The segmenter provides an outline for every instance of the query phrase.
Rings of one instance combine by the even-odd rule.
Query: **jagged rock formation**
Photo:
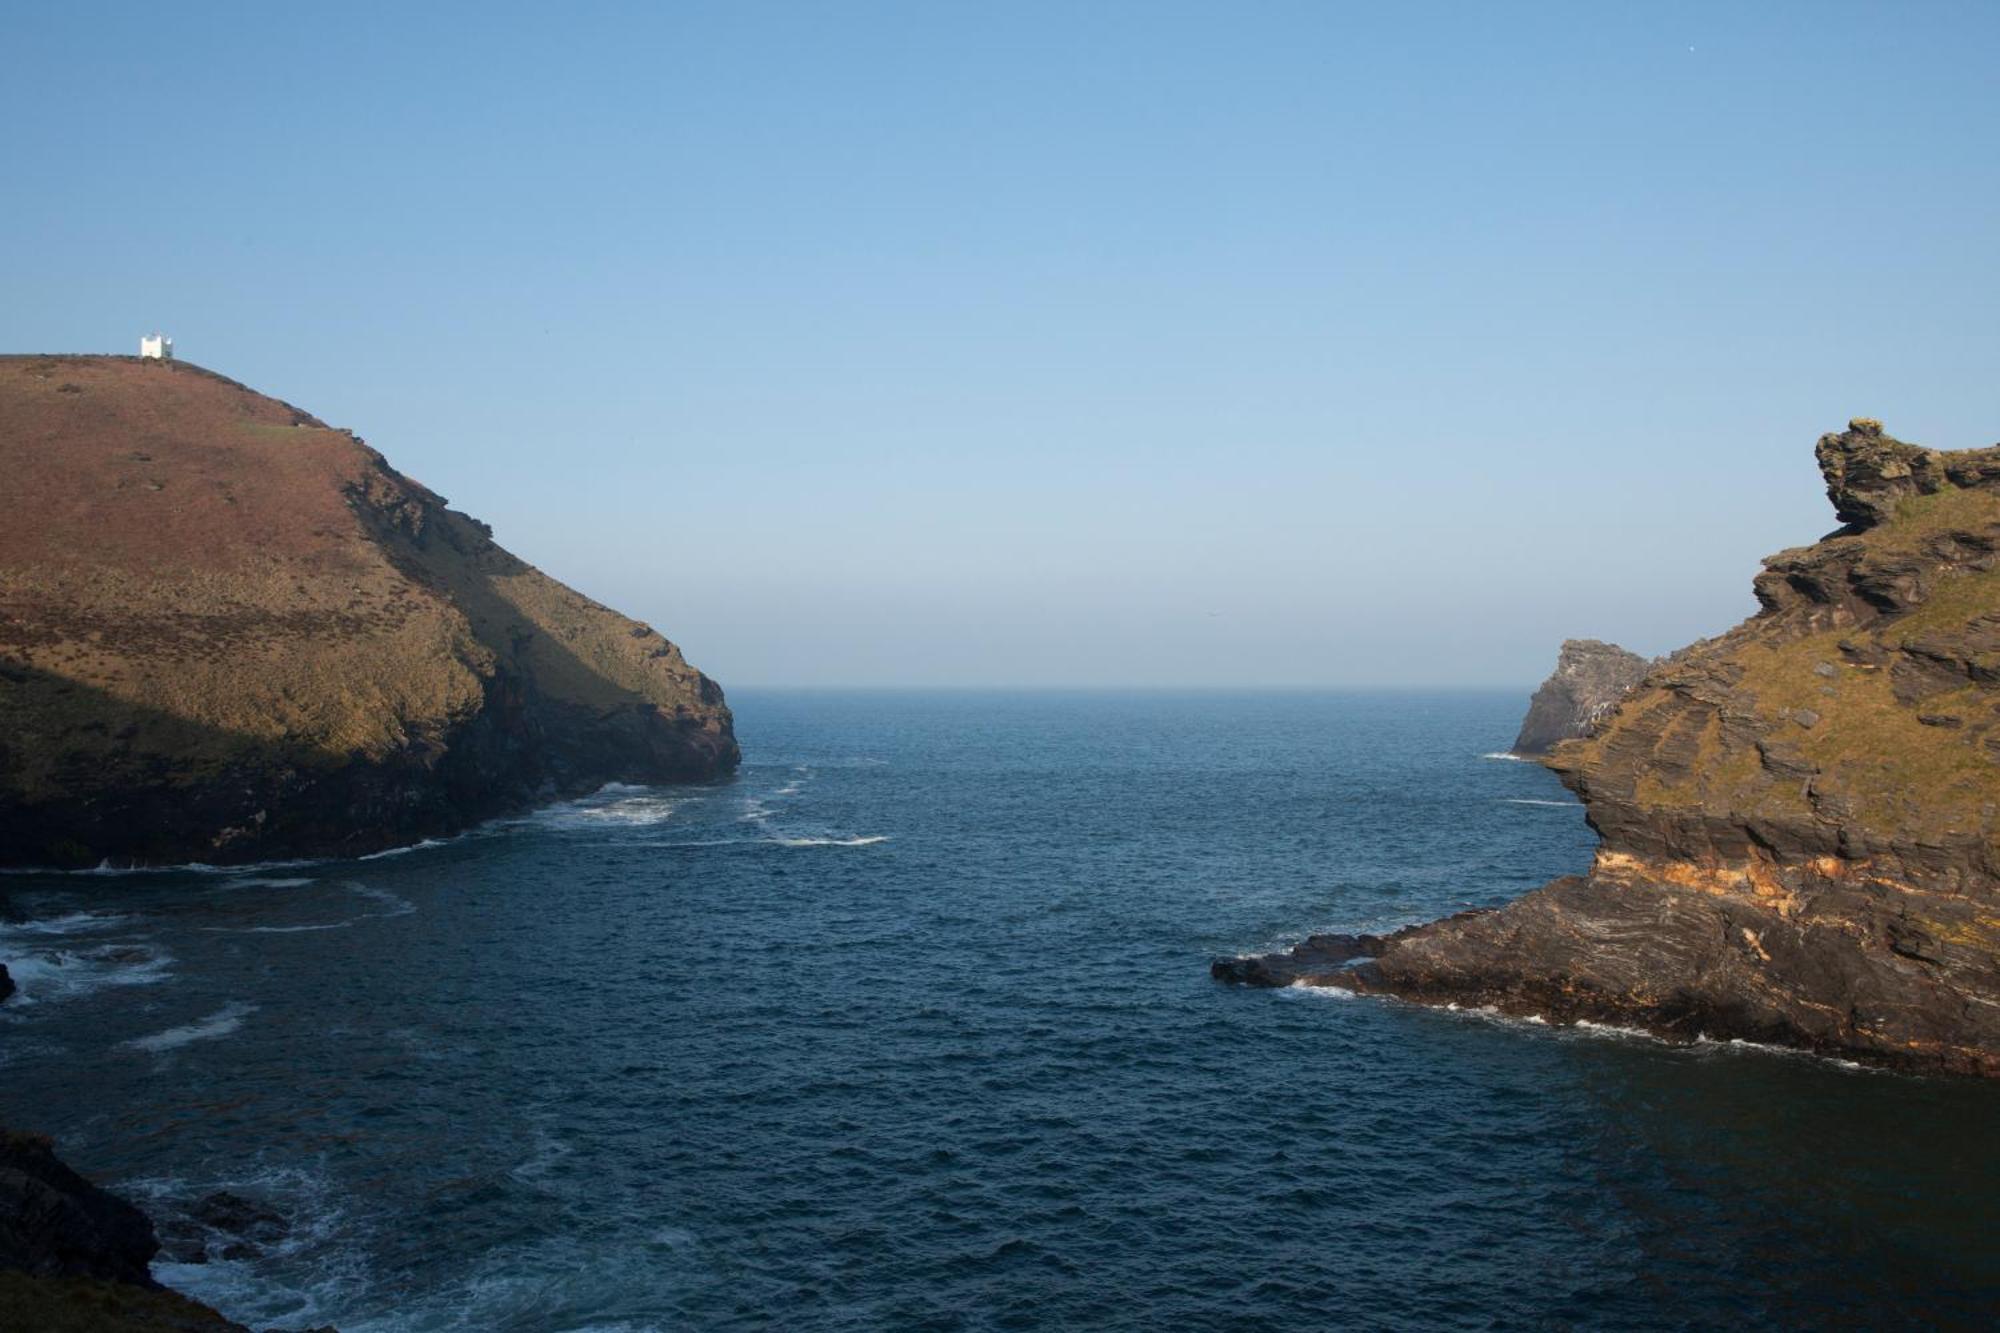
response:
[[[1550,764],[1582,801],[1602,842],[1589,876],[1563,878],[1504,907],[1400,932],[1351,968],[1331,954],[1263,960],[1265,982],[1298,981],[1566,1019],[1613,1021],[1665,1034],[1774,1042],[1913,1067],[2000,1075],[2000,520],[2000,448],[1944,453],[1903,444],[1864,419],[1817,444],[1829,495],[1845,527],[1814,545],[1772,556],[1755,584],[1762,611],[1727,634],[1695,645],[1656,669],[1594,737],[1557,747]]]
[[[703,780],[730,772],[739,758],[722,692],[659,634],[578,594],[494,545],[488,529],[396,470],[353,435],[191,364],[117,357],[0,357],[0,475],[7,477],[6,518],[0,525],[0,865],[211,862],[358,854],[458,830],[492,814],[618,782]]]
[[[1592,639],[1571,639],[1563,642],[1555,671],[1537,688],[1511,752],[1522,757],[1540,757],[1562,741],[1587,736],[1595,726],[1608,718],[1628,692],[1641,682],[1652,662],[1619,646]]]

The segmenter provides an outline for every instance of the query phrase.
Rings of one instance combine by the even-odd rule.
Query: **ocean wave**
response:
[[[755,837],[651,841],[636,845],[663,850],[698,850],[733,847],[760,848],[800,848],[826,846],[839,847],[856,847],[873,845],[891,840],[891,835],[872,835],[850,838],[822,837]]]
[[[109,944],[92,948],[58,948],[0,955],[17,989],[7,1004],[12,1007],[71,1000],[111,988],[155,984],[170,975],[171,955],[150,946]]]
[[[190,1204],[219,1189],[246,1197],[277,1212],[286,1223],[282,1236],[258,1238],[258,1258],[223,1258],[221,1252],[235,1236],[207,1234],[205,1262],[178,1262],[163,1254],[152,1266],[153,1275],[166,1285],[263,1327],[272,1322],[301,1327],[322,1325],[351,1306],[372,1283],[364,1250],[353,1244],[355,1225],[339,1192],[321,1169],[295,1166],[253,1167],[200,1178],[158,1177],[119,1182],[117,1190],[138,1202],[155,1218],[174,1217],[185,1224]],[[210,1230],[195,1223],[197,1234]]]
[[[199,862],[176,863],[160,865],[116,865],[107,859],[96,866],[87,868],[25,867],[0,868],[0,875],[24,876],[97,877],[116,877],[150,875],[201,875],[238,876],[305,867],[319,863],[310,859],[287,859],[228,866]]]
[[[1497,798],[1499,803],[1504,803],[1530,806],[1578,809],[1584,808],[1581,802],[1570,800],[1559,800],[1532,798]]]
[[[1352,1000],[1359,998],[1354,992],[1342,987],[1310,984],[1305,978],[1297,978],[1277,990],[1279,994],[1303,995],[1329,999]]]
[[[1532,756],[1526,756],[1510,752],[1488,752],[1480,755],[1481,759],[1488,760],[1527,763],[1539,763],[1538,759]]]
[[[417,909],[413,903],[389,890],[356,882],[348,882],[341,886],[354,893],[382,904],[388,909],[329,922],[283,925],[221,926],[204,928],[207,933],[238,934],[282,934],[322,932],[349,928],[361,922],[394,918],[414,913]]]
[[[451,840],[447,839],[426,838],[414,843],[365,854],[352,859],[359,861],[372,861],[402,856],[415,852],[445,846]]]
[[[0,931],[0,940],[11,934],[62,936],[104,929],[128,921],[129,917],[118,914],[78,911],[55,917],[27,921],[7,923]]]
[[[643,793],[620,796],[608,802],[593,798],[549,808],[530,817],[529,822],[539,827],[560,829],[595,828],[607,825],[622,826],[650,826],[669,821],[689,797]]]
[[[1887,1072],[1859,1062],[1791,1046],[1757,1042],[1739,1038],[1711,1038],[1697,1033],[1691,1040],[1667,1036],[1643,1028],[1586,1019],[1559,1021],[1538,1013],[1509,1014],[1490,1004],[1468,1007],[1453,1002],[1437,1007],[1473,1019],[1519,1028],[1540,1028],[1560,1039],[1606,1040],[1646,1044],[1662,1051],[1698,1057],[1708,1054],[1732,1052],[1811,1061],[1818,1065],[1871,1074]]]
[[[129,1047],[155,1054],[177,1049],[192,1042],[217,1039],[230,1035],[241,1027],[244,1017],[256,1010],[257,1005],[239,1001],[230,1003],[203,1019],[123,1043]]]

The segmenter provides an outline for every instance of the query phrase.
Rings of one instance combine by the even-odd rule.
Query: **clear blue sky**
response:
[[[724,684],[1531,684],[1568,634],[1663,651],[1745,615],[1758,558],[1833,526],[1809,453],[1815,435],[1865,412],[1907,439],[1959,448],[2000,439],[2000,6],[1928,4],[758,4],[696,6],[27,5],[0,36],[0,350],[126,351],[157,325],[192,359],[351,427],[542,567],[664,630]]]

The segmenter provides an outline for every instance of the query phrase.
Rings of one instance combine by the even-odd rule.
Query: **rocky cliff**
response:
[[[0,538],[0,865],[213,862],[364,853],[459,829],[494,814],[616,782],[698,781],[730,773],[739,758],[722,692],[659,634],[580,595],[496,546],[487,528],[395,469],[354,435],[190,364],[110,357],[0,357],[0,475],[7,478]]]
[[[1555,670],[1536,691],[1510,753],[1525,757],[1540,757],[1562,741],[1585,737],[1614,711],[1627,693],[1640,682],[1652,664],[1649,660],[1615,645],[1592,639],[1570,639],[1562,644]]]
[[[1771,556],[1755,584],[1762,611],[1727,634],[1695,645],[1658,667],[1594,736],[1557,747],[1549,763],[1584,802],[1601,844],[1588,876],[1560,879],[1496,911],[1472,913],[1384,937],[1322,937],[1288,956],[1217,962],[1218,977],[1267,984],[1321,984],[1566,1020],[1613,1021],[1679,1037],[1745,1038],[1913,1067],[2000,1075],[2000,518],[2000,448],[1940,453],[1900,442],[1866,419],[1818,442],[1817,457],[1843,528],[1814,545]]]

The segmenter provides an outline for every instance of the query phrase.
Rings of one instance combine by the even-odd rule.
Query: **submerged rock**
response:
[[[1592,639],[1569,639],[1562,644],[1556,668],[1535,692],[1511,753],[1526,757],[1541,757],[1562,741],[1584,737],[1605,720],[1654,665],[1651,661],[1619,646]]]
[[[291,1233],[290,1224],[281,1214],[261,1203],[224,1189],[203,1195],[179,1211],[167,1215],[159,1225],[165,1250],[174,1263],[207,1264],[211,1259],[232,1260],[260,1258],[269,1247],[285,1240]]]
[[[2000,1076],[2000,447],[1945,454],[1894,441],[1870,420],[1821,439],[1816,452],[1843,529],[1813,545],[1772,556],[1757,579],[1758,615],[1659,664],[1594,735],[1557,746],[1549,764],[1584,803],[1601,843],[1588,876],[1562,878],[1502,908],[1401,931],[1363,961],[1231,960],[1232,980],[1291,972],[1293,981],[1568,1020],[1609,1021],[1676,1037],[1745,1038],[1908,1067]]]
[[[211,862],[361,854],[456,831],[494,814],[618,782],[707,780],[731,772],[739,757],[722,691],[660,634],[571,590],[495,545],[486,525],[457,512],[349,433],[190,364],[117,357],[0,357],[0,474],[8,478],[8,513],[0,537],[0,865]]]

